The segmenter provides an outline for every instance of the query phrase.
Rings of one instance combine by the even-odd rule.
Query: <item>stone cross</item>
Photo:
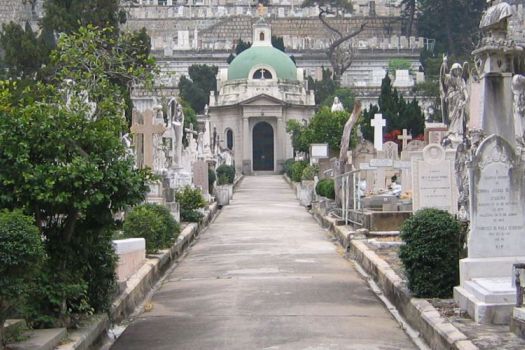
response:
[[[142,113],[142,124],[137,119],[139,118],[134,118],[133,124],[130,129],[131,133],[134,135],[142,135],[143,137],[142,143],[143,153],[143,164],[138,164],[139,168],[140,167],[148,166],[147,167],[153,168],[154,159],[153,155],[154,151],[153,138],[156,134],[162,135],[166,130],[165,124],[154,124],[155,116],[152,110],[148,110]],[[139,149],[136,149],[136,154],[139,154]],[[134,116],[139,112],[135,111]],[[133,143],[138,146],[137,142]]]
[[[382,151],[383,141],[383,129],[386,125],[386,120],[382,118],[382,114],[375,114],[375,116],[373,120],[371,120],[371,126],[374,127],[374,146],[377,151]]]
[[[398,135],[397,138],[400,140],[402,140],[402,149],[405,150],[408,144],[408,141],[413,139],[411,135],[408,135],[407,129],[403,129],[403,133],[402,135]]]

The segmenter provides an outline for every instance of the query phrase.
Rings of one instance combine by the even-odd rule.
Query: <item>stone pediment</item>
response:
[[[282,100],[266,94],[262,94],[255,96],[239,102],[239,105],[247,107],[250,106],[281,106],[285,104]]]

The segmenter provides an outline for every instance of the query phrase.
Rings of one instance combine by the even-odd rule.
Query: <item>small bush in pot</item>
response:
[[[317,176],[319,172],[319,166],[315,164],[313,165],[309,165],[304,168],[301,179],[304,181],[313,181],[316,175]]]
[[[222,185],[223,184],[233,184],[235,177],[235,169],[233,166],[229,166],[229,165],[224,164],[219,166],[216,170],[217,176],[220,181],[218,182]],[[223,183],[222,182],[222,181],[227,181]]]
[[[301,182],[302,176],[304,170],[307,166],[309,164],[305,161],[298,161],[294,162],[291,168],[291,177],[290,177],[293,182]]]
[[[316,193],[321,196],[331,199],[335,199],[335,184],[333,179],[321,179],[317,184],[316,189]]]
[[[399,256],[403,263],[408,279],[408,286],[415,296],[427,298],[448,298],[452,296],[454,286],[458,285],[459,279],[460,234],[461,230],[460,223],[448,212],[436,209],[427,208],[418,211],[410,218],[405,221],[400,230],[400,236],[406,244],[400,248]]]

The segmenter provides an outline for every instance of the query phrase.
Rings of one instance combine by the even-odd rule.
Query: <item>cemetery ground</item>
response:
[[[294,349],[320,348],[331,349],[416,349],[415,345],[356,270],[352,262],[342,258],[343,251],[332,243],[326,233],[318,224],[297,202],[293,194],[281,176],[245,177],[230,205],[226,206],[182,262],[166,278],[149,303],[150,307],[133,321],[115,343],[111,349],[261,349],[265,348]]]
[[[347,252],[347,257],[353,260],[367,272],[370,278],[376,282],[383,295],[391,301],[407,322],[419,332],[421,336],[432,349],[478,349],[489,350],[493,349],[516,350],[525,349],[525,340],[511,332],[508,325],[492,325],[476,323],[455,303],[454,299],[422,299],[412,297],[407,285],[408,282],[403,265],[399,257],[400,237],[387,231],[383,236],[379,233],[361,236],[350,226],[343,226],[339,220],[323,213],[315,204],[311,211],[319,222],[333,234],[333,239],[339,242]]]

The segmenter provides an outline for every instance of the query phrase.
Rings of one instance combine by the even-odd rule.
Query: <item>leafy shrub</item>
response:
[[[9,212],[4,210],[0,212],[0,348],[3,348],[2,329],[5,320],[8,316],[8,311],[23,300],[30,288],[33,277],[40,266],[45,254],[41,236],[32,218],[25,215],[20,211]]]
[[[319,166],[316,164],[312,165],[309,165],[304,168],[302,175],[302,180],[314,180],[314,177],[318,175],[319,171]]]
[[[292,159],[287,159],[283,164],[283,173],[287,175],[290,179],[291,177],[291,167],[295,161],[292,157]]]
[[[159,249],[168,248],[174,241],[180,232],[180,227],[174,219],[168,209],[160,205],[147,203],[135,207],[127,216],[123,225],[123,230],[125,237],[132,238],[141,237],[146,239],[146,251],[149,253],[156,253]]]
[[[235,167],[224,164],[221,164],[216,170],[218,179],[219,179],[218,183],[221,185],[228,184],[233,184],[235,177]]]
[[[198,212],[197,209],[204,208],[206,204],[204,199],[200,190],[196,188],[192,188],[191,186],[185,186],[184,188],[176,192],[175,197],[180,206],[181,214],[181,220],[188,222],[199,222],[203,217],[202,213]]]
[[[291,171],[291,177],[290,177],[293,182],[300,182],[302,178],[302,174],[304,169],[309,165],[306,161],[297,161],[292,164]]]
[[[323,179],[318,182],[315,190],[318,195],[331,199],[335,199],[335,184],[333,179]]]
[[[209,192],[210,194],[213,193],[213,186],[217,178],[216,176],[216,172],[213,169],[209,168],[208,171],[208,178]]]
[[[400,235],[406,244],[401,247],[399,256],[404,264],[408,279],[408,286],[416,297],[439,298],[447,298],[452,295],[453,289],[459,282],[459,262],[460,246],[459,242],[460,224],[452,215],[445,211],[434,209],[422,209],[413,216],[405,221],[400,230]]]

